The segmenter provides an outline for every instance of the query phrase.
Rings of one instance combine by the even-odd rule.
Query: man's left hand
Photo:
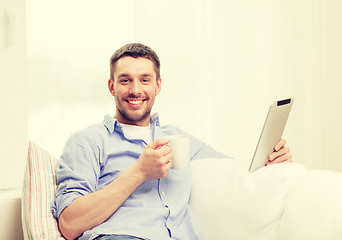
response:
[[[283,139],[282,139],[275,145],[274,149],[274,153],[273,151],[269,156],[269,161],[265,164],[267,165],[279,163],[284,162],[292,162],[292,156],[288,147],[285,147],[286,141]]]

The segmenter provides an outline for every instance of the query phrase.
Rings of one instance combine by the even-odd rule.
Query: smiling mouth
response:
[[[146,99],[138,99],[130,100],[126,99],[125,101],[127,102],[129,106],[133,108],[137,108],[141,107]]]

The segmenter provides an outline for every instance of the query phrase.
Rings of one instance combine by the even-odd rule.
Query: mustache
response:
[[[125,98],[138,99],[142,99],[146,100],[151,99],[147,96],[143,96],[139,94],[139,95],[134,94],[130,94]]]

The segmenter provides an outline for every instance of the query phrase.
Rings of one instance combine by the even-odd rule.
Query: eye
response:
[[[142,79],[141,81],[146,84],[150,82],[150,79]]]
[[[129,79],[120,79],[120,83],[122,84],[126,84],[129,83]]]

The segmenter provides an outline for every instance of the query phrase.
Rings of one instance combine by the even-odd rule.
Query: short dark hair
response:
[[[110,59],[110,77],[114,82],[114,71],[115,65],[118,60],[123,57],[129,56],[130,57],[136,58],[140,57],[148,59],[152,61],[154,65],[154,67],[156,74],[157,80],[160,76],[160,61],[156,53],[149,47],[140,43],[131,43],[123,46],[114,52],[114,53]]]

